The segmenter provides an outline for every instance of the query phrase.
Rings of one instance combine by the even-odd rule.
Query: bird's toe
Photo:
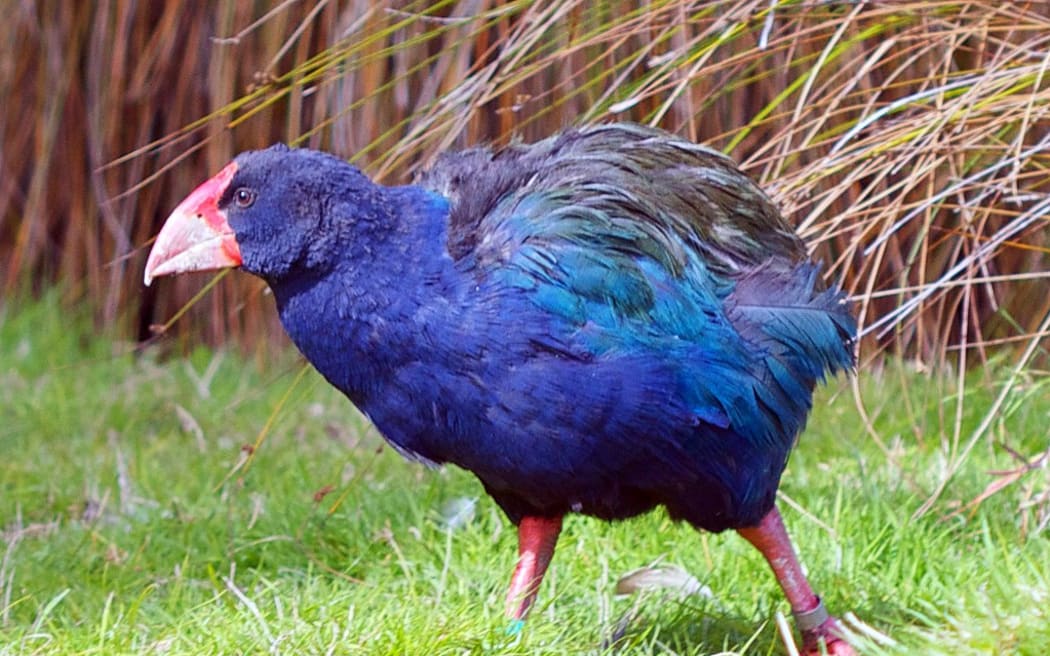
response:
[[[830,617],[814,629],[803,631],[803,653],[807,656],[819,656],[826,653],[831,656],[857,656],[857,652],[844,638],[838,621],[835,617]]]

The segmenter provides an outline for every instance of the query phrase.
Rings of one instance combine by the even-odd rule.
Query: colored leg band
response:
[[[815,630],[825,623],[830,617],[828,612],[822,601],[818,597],[818,604],[811,610],[799,613],[793,613],[796,625],[800,632],[805,633]]]

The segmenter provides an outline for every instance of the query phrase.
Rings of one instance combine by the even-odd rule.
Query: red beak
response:
[[[237,169],[236,162],[231,162],[216,175],[199,186],[184,200],[179,204],[166,221],[156,239],[147,261],[144,282],[148,286],[155,277],[186,272],[218,269],[239,266],[242,262],[239,246],[227,220],[226,213],[218,209],[218,202],[229,185]]]

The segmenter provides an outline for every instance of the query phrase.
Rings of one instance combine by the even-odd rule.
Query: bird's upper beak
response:
[[[231,162],[216,175],[199,186],[177,206],[161,228],[148,258],[143,282],[148,286],[154,277],[193,271],[211,270],[242,265],[240,248],[224,212],[219,209],[218,202],[229,185],[237,169],[236,162]]]

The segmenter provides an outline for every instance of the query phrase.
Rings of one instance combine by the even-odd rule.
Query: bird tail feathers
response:
[[[772,261],[741,276],[726,301],[727,315],[736,330],[756,351],[758,367],[754,389],[755,398],[766,411],[769,430],[779,423],[782,434],[796,435],[801,429],[810,406],[813,387],[827,376],[854,366],[854,342],[856,335],[856,323],[844,293],[838,288],[824,289],[818,277],[820,265],[810,262],[798,264]]]

